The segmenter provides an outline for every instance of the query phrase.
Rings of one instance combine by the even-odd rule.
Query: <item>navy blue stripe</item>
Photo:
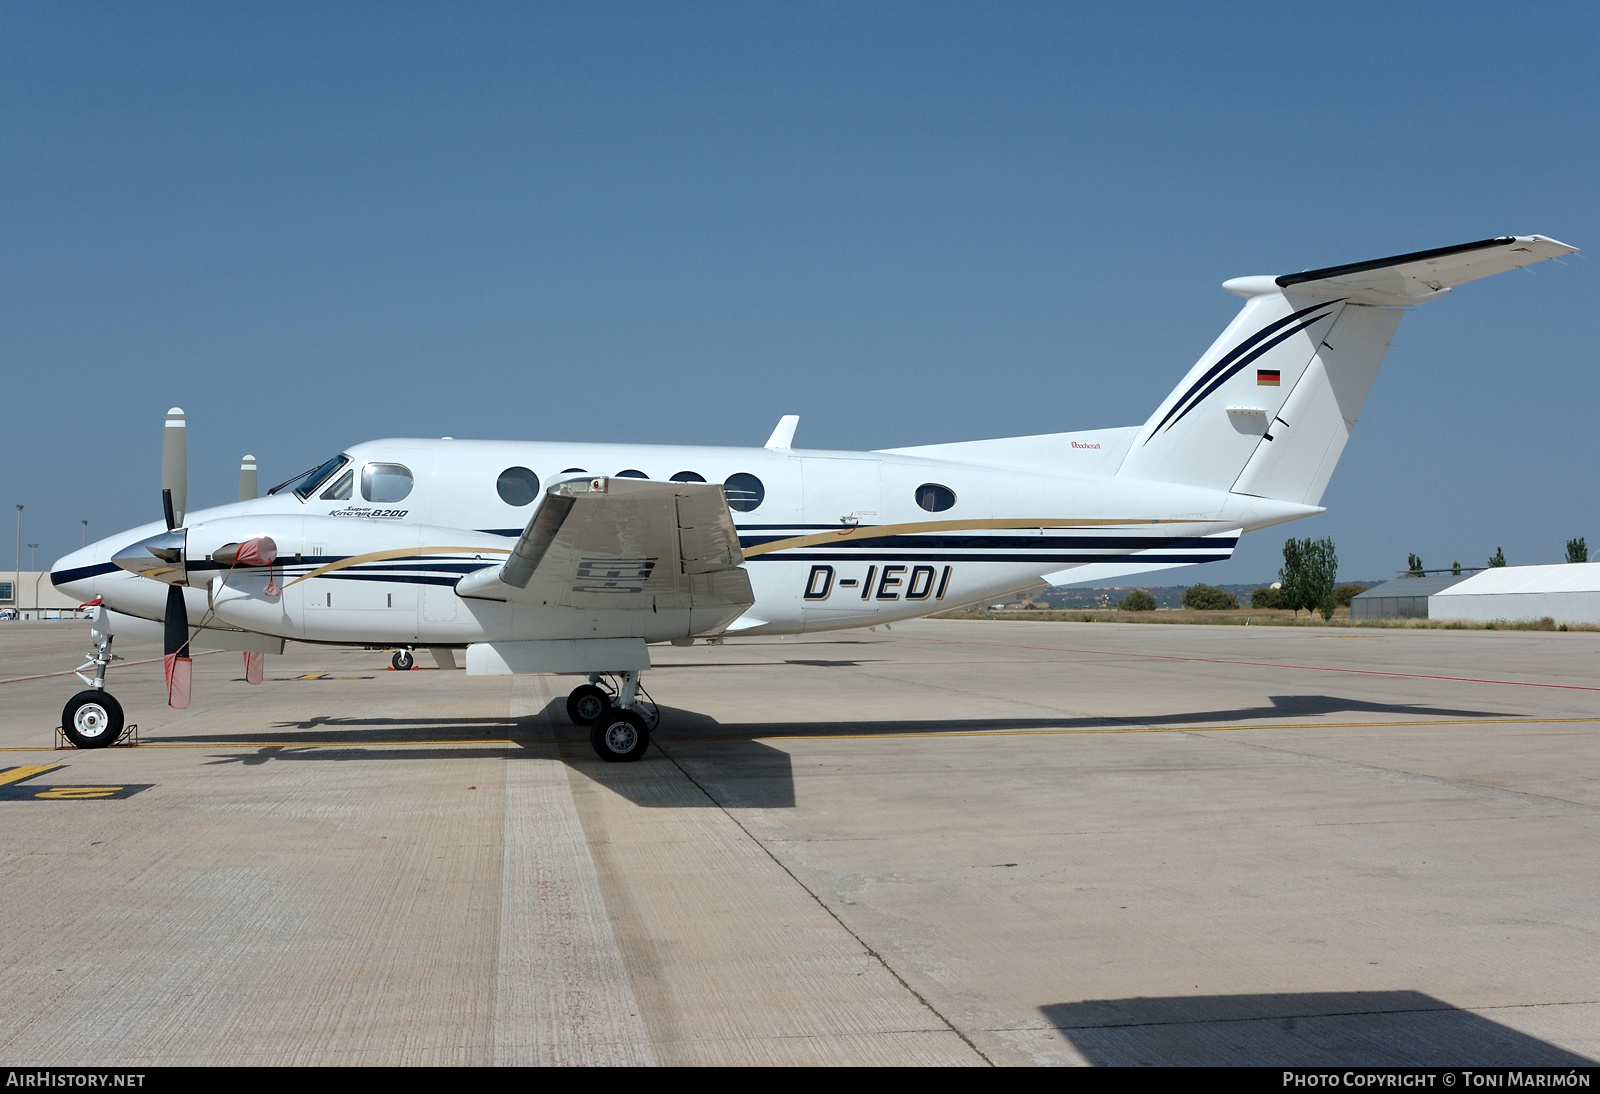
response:
[[[70,582],[82,580],[119,571],[120,567],[110,562],[59,571],[51,572],[52,584],[59,585]]]
[[[1093,548],[1139,550],[1164,548],[1232,546],[1238,540],[1206,537],[1180,537],[1007,535],[1002,536],[912,534],[853,539],[835,544],[811,544],[810,549],[843,549],[870,550],[898,547],[957,550],[962,549],[996,550],[1003,549],[1048,549]],[[741,537],[741,547],[782,541],[776,538]]]
[[[799,552],[758,556],[747,561],[754,563],[772,561],[870,563],[886,562],[991,563],[1048,563],[1052,564],[1121,562],[1194,563],[1224,560],[1231,557],[1231,552],[1210,555],[1174,555],[1057,553],[1043,554],[1024,553],[987,555],[979,554],[951,554],[908,552],[884,552],[863,557],[821,553]]]
[[[359,574],[348,571],[342,571],[323,575],[319,579],[376,582],[387,582],[397,584],[421,584],[454,587],[460,579],[459,577],[443,577],[424,575],[398,575]]]

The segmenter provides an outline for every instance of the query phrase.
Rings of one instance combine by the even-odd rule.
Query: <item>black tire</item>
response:
[[[397,671],[409,671],[415,666],[414,654],[409,650],[401,649],[394,652],[391,658],[392,668]]]
[[[64,706],[62,714],[62,729],[66,737],[79,749],[103,748],[112,745],[122,734],[125,722],[122,708],[115,698],[102,690],[90,689],[77,693]]]
[[[649,731],[643,718],[634,711],[611,707],[605,716],[594,723],[590,733],[591,745],[599,757],[609,762],[634,762],[643,757],[649,746]]]
[[[611,707],[611,697],[606,691],[592,684],[585,684],[573,689],[567,700],[567,711],[569,718],[575,725],[591,726]]]

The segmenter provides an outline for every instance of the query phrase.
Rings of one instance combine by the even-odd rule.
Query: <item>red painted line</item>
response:
[[[74,675],[77,670],[68,670],[58,672],[1,680],[0,685],[4,685]],[[114,663],[125,667],[130,667],[164,662],[163,657],[134,661],[123,661]],[[199,657],[219,653],[234,652],[238,651],[211,650],[194,653],[192,657]]]
[[[1147,653],[1035,646],[1018,644],[896,636],[902,641],[916,641],[940,644],[954,644],[1102,656],[1233,665],[1413,679],[1600,692],[1600,686],[1593,686],[1424,674],[1252,661]]]

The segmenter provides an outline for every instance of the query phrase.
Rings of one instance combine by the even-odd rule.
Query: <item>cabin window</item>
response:
[[[361,495],[368,502],[392,503],[404,500],[413,489],[413,474],[404,465],[389,463],[368,463],[363,468],[361,476]]]
[[[936,483],[926,483],[919,486],[915,492],[916,501],[920,508],[930,512],[943,512],[953,507],[956,501],[956,496],[950,488]]]
[[[633,469],[629,469],[618,472],[615,477],[638,479],[648,479],[650,476],[639,470]]]
[[[352,470],[348,470],[331,486],[320,495],[322,500],[347,500],[351,499],[354,474]]]
[[[540,485],[538,477],[533,471],[525,467],[517,466],[508,468],[499,475],[496,486],[498,495],[506,504],[519,507],[528,505],[537,497]]]
[[[725,480],[724,490],[730,509],[741,512],[748,512],[757,509],[764,499],[764,485],[756,476],[746,473],[736,473]]]
[[[670,481],[680,483],[703,483],[707,481],[704,477],[698,473],[691,471],[680,471],[671,476]]]
[[[570,467],[565,469],[560,473],[564,474],[587,474],[586,469],[578,467]]]

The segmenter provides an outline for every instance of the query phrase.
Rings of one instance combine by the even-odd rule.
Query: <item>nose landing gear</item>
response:
[[[61,725],[63,733],[79,749],[104,748],[113,744],[121,737],[125,724],[124,714],[119,702],[104,689],[105,673],[108,665],[123,658],[110,652],[113,635],[92,631],[96,645],[86,661],[74,672],[89,688],[74,695],[63,708]],[[93,678],[86,676],[83,670],[92,667],[96,670]]]

